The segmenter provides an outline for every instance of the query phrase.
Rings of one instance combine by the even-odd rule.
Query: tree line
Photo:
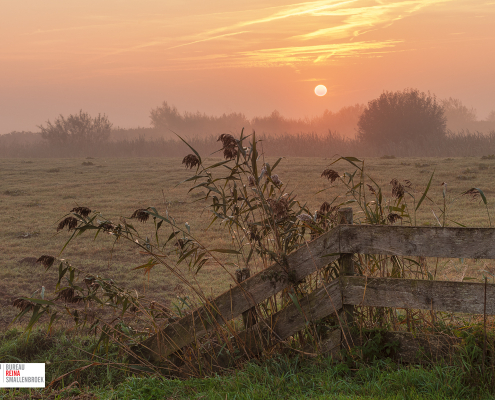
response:
[[[286,155],[299,152],[302,157],[320,154],[327,145],[334,149],[347,149],[355,154],[364,152],[375,155],[386,152],[401,155],[429,155],[432,148],[442,148],[446,154],[454,155],[456,143],[473,143],[459,150],[473,152],[475,148],[486,151],[491,148],[491,138],[495,131],[495,110],[491,113],[486,121],[476,121],[476,111],[465,106],[458,100],[452,98],[440,100],[434,95],[414,89],[406,89],[401,91],[383,93],[377,98],[370,101],[366,106],[358,105],[343,108],[337,112],[326,111],[321,115],[313,118],[295,119],[286,118],[275,112],[268,116],[248,120],[243,114],[233,113],[215,117],[199,113],[181,113],[174,107],[165,102],[150,112],[151,128],[122,129],[114,127],[105,114],[92,117],[83,111],[67,117],[61,115],[54,120],[39,126],[40,132],[38,136],[24,132],[0,136],[0,148],[12,150],[9,155],[0,149],[0,156],[7,157],[22,152],[35,143],[39,153],[49,156],[83,156],[87,154],[104,153],[115,156],[131,156],[137,152],[142,156],[150,155],[131,149],[145,149],[149,141],[151,154],[158,156],[178,156],[183,152],[169,153],[173,149],[184,145],[180,143],[172,144],[178,140],[174,132],[191,140],[199,140],[198,145],[209,147],[221,133],[239,133],[242,127],[247,132],[255,130],[259,136],[263,136],[269,150],[269,143],[279,143],[277,149],[285,148]],[[469,124],[485,123],[485,127],[492,128],[492,133],[485,135],[467,130],[451,131],[448,126],[469,126]]]

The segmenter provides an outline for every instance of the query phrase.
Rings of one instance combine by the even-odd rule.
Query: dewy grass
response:
[[[72,371],[76,372],[67,375],[57,383],[56,387],[64,387],[77,380],[79,387],[92,386],[104,387],[111,384],[115,385],[123,381],[126,375],[121,363],[124,358],[118,351],[117,347],[110,347],[108,352],[103,349],[97,347],[97,339],[93,336],[67,335],[60,331],[48,336],[45,329],[32,332],[29,337],[16,329],[12,329],[0,335],[0,360],[4,363],[16,363],[20,362],[39,363],[45,363],[46,379],[47,384],[53,380]],[[96,362],[103,364],[89,368],[81,368]],[[3,394],[0,390],[0,399]]]
[[[457,369],[447,366],[437,366],[430,368],[418,366],[403,366],[398,368],[396,364],[385,361],[378,362],[371,366],[363,366],[357,371],[349,370],[344,364],[334,364],[330,358],[322,358],[315,360],[300,360],[296,358],[279,357],[260,363],[248,363],[244,369],[229,375],[183,381],[158,378],[130,378],[110,391],[99,391],[97,397],[112,399],[144,399],[159,398],[192,399],[355,399],[485,399],[493,398],[481,387],[467,387],[463,381],[463,374]]]

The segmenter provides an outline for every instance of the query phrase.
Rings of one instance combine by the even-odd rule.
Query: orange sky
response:
[[[16,130],[33,130],[48,119],[84,110],[92,114],[105,112],[116,127],[149,126],[149,111],[164,101],[177,106],[180,111],[203,111],[207,113],[242,112],[249,117],[268,114],[276,109],[286,116],[300,117],[320,114],[324,109],[337,110],[342,106],[370,101],[384,90],[397,90],[411,87],[434,93],[440,98],[452,96],[477,109],[479,118],[484,118],[495,105],[495,0],[405,0],[327,0],[300,2],[281,0],[143,0],[139,1],[89,0],[78,2],[71,0],[3,0],[0,4],[0,134]],[[314,95],[314,86],[325,84],[329,91],[323,98]]]

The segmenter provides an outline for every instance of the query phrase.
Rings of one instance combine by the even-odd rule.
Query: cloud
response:
[[[340,58],[361,55],[383,53],[386,49],[390,49],[397,45],[400,41],[363,42],[357,42],[334,44],[306,46],[299,46],[279,48],[264,49],[239,53],[238,56],[247,62],[253,64],[267,65],[268,64],[283,64],[292,63],[311,62],[315,63],[322,62],[330,58]]]
[[[387,26],[396,21],[402,19],[426,6],[430,6],[436,3],[442,3],[450,0],[419,0],[415,1],[398,1],[387,3],[381,3],[366,7],[346,8],[340,9],[329,13],[321,11],[315,15],[324,15],[336,17],[341,16],[347,17],[341,23],[331,27],[323,28],[304,34],[296,36],[295,38],[305,40],[314,39],[323,37],[327,38],[340,39],[346,37],[357,36],[362,33],[381,26]]]

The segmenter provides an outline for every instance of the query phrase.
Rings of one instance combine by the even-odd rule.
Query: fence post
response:
[[[339,261],[339,275],[342,276],[351,275],[351,276],[355,274],[354,266],[354,262],[352,258],[352,253],[341,253]],[[353,210],[349,207],[338,209],[338,225],[349,224],[353,224]],[[353,325],[354,321],[354,305],[343,305],[343,311],[341,315],[343,315],[346,322],[348,328]]]
[[[256,324],[256,314],[255,307],[253,307],[248,310],[242,313],[242,317],[245,329],[247,330]],[[235,273],[235,277],[238,283],[240,283],[250,277],[250,269],[246,268],[241,269],[237,269]]]

